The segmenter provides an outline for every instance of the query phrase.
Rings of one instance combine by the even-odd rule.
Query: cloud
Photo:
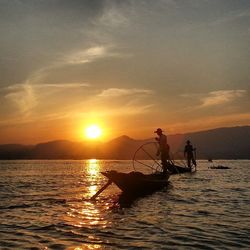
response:
[[[115,45],[100,45],[98,46],[94,46],[83,49],[78,48],[78,49],[73,51],[69,50],[63,53],[63,55],[59,54],[45,66],[41,67],[30,74],[25,82],[32,83],[30,84],[41,83],[48,76],[53,75],[54,70],[56,73],[60,69],[64,69],[68,66],[90,63],[102,58],[113,57],[123,57],[121,58],[131,57],[131,54],[125,54],[114,51]],[[64,85],[60,85],[61,88]]]
[[[75,109],[75,111],[81,113],[84,106],[88,112],[94,112],[99,114],[111,116],[128,115],[142,114],[150,111],[155,105],[152,101],[147,100],[148,97],[154,93],[153,91],[148,89],[124,88],[109,88],[103,90],[98,94],[94,96],[90,96],[88,100],[84,100],[80,105],[78,102],[78,107],[82,107],[80,109]]]
[[[30,89],[32,87],[33,89],[48,88],[72,88],[87,87],[91,85],[88,83],[59,83],[55,84],[43,83],[35,84],[31,85],[25,83],[23,84],[17,84],[6,87],[5,89],[13,91],[14,90],[19,90],[26,87],[28,85],[29,85]]]
[[[192,99],[196,104],[199,103],[195,108],[205,108],[214,106],[221,105],[232,102],[233,101],[246,95],[247,91],[242,89],[238,89],[240,90],[222,90],[212,91],[208,93],[204,94],[205,93],[190,93],[182,94],[179,96],[186,98]],[[185,110],[188,111],[193,111],[194,107],[186,107]]]
[[[119,116],[122,115],[122,116],[127,115],[137,115],[146,113],[150,111],[155,105],[155,104],[137,105],[130,105],[130,104],[123,107],[119,107],[119,108],[108,111],[111,115]]]
[[[211,22],[210,25],[215,25],[222,24],[233,21],[243,18],[248,18],[250,15],[250,10],[248,9],[244,9],[246,10],[238,10],[232,11],[221,17],[220,17],[217,19]]]
[[[151,110],[155,105],[156,104],[145,104],[141,103],[136,105],[130,103],[126,105],[122,105],[116,106],[117,107],[112,106],[108,108],[102,109],[99,110],[94,112],[95,114],[95,116],[102,117],[108,117],[106,116],[113,117],[117,117],[122,116],[124,117],[125,115],[130,116],[144,114],[150,112]],[[78,116],[89,116],[88,112],[83,112],[85,113],[78,112]]]
[[[98,21],[97,25],[108,26],[114,28],[118,28],[125,25],[125,26],[129,24],[129,20],[127,16],[126,16],[124,12],[127,10],[126,5],[124,6],[119,6],[119,3],[118,5],[113,3],[111,3],[107,4],[103,11],[102,15],[100,17],[97,21]]]
[[[74,88],[79,88],[91,86],[87,83],[71,83],[49,84],[43,83],[37,84],[31,84],[28,82],[20,84],[16,84],[3,88],[3,90],[7,91],[7,92],[4,97],[7,100],[15,104],[21,113],[24,114],[24,113],[28,114],[30,110],[40,103],[38,103],[38,97],[44,93],[45,92],[41,92],[41,91],[46,89],[46,94],[47,92],[51,93],[52,90],[60,89],[64,89],[66,90]]]
[[[88,83],[64,83],[52,84],[48,84],[44,83],[46,84],[34,84],[33,87],[36,88],[53,88],[66,89],[77,88],[88,87],[91,85]]]
[[[37,104],[37,100],[32,85],[28,84],[16,84],[18,85],[9,86],[7,89],[11,91],[4,96],[4,98],[13,103],[18,107],[19,111],[23,114],[28,114],[31,108],[35,107]]]
[[[64,62],[70,64],[80,64],[89,63],[95,60],[105,57],[109,56],[113,56],[114,54],[109,51],[108,47],[102,46],[94,46],[96,47],[91,47],[87,49],[74,52],[70,54],[64,58]]]
[[[148,100],[148,96],[152,95],[154,92],[148,89],[126,88],[109,88],[101,91],[101,93],[97,95],[97,102],[103,103],[103,106],[106,106],[104,113],[107,115],[115,116],[126,115],[137,115],[146,113],[150,112],[151,108],[155,106],[155,104]]]
[[[115,88],[110,88],[102,91],[98,96],[101,97],[117,97],[131,95],[137,94],[141,94],[148,95],[153,93],[153,91],[152,90],[144,89],[133,89]]]
[[[213,91],[207,94],[209,95],[201,98],[201,103],[202,101],[201,107],[205,107],[219,105],[231,102],[232,101],[245,95],[246,94],[246,90],[221,90],[217,91]]]

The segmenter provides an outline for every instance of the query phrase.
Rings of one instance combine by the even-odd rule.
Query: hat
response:
[[[156,132],[155,130],[154,133],[158,133],[159,131],[159,133],[163,132],[161,128],[157,128]]]

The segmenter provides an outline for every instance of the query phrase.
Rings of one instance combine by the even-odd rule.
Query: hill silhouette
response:
[[[97,142],[75,142],[64,140],[51,141],[34,145],[6,144],[0,145],[0,159],[87,159],[91,158],[108,159],[132,159],[135,151],[146,142],[155,141],[154,138],[139,140],[133,139],[125,135],[124,135],[105,143],[95,141]],[[183,148],[187,139],[191,140],[192,144],[197,148],[197,158],[202,159],[206,159],[210,158],[215,159],[250,159],[250,126],[240,126],[242,127],[221,128],[184,134],[168,135],[168,142],[171,148],[171,152],[183,154]],[[155,155],[155,148],[151,148],[151,154]]]

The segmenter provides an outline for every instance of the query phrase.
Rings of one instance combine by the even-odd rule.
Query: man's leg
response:
[[[162,153],[161,156],[161,162],[164,176],[166,173],[167,175],[168,170],[167,169],[167,155],[164,153]]]
[[[195,167],[196,167],[196,162],[193,156],[192,158],[192,162]]]

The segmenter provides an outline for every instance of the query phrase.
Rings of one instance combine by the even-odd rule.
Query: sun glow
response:
[[[97,125],[90,125],[92,126],[88,126],[85,130],[85,134],[87,138],[91,139],[95,139],[99,138],[102,134],[102,132],[101,128]]]

